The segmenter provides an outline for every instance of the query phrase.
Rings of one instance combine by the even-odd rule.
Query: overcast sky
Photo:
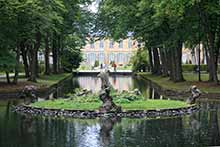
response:
[[[92,5],[88,8],[94,13],[96,13],[98,10],[98,5],[100,0],[96,0],[96,1],[92,3]]]

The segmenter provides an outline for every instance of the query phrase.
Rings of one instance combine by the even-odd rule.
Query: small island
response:
[[[120,91],[113,89],[109,81],[109,71],[101,71],[98,76],[101,80],[101,89],[98,93],[94,93],[90,90],[84,89],[75,89],[74,92],[69,94],[66,99],[55,99],[44,101],[36,102],[29,105],[23,105],[16,107],[15,111],[24,113],[25,114],[39,115],[57,117],[89,118],[102,117],[108,115],[115,117],[149,117],[172,116],[177,116],[181,115],[190,114],[198,109],[194,102],[199,95],[193,98],[195,91],[191,97],[193,103],[184,102],[180,101],[168,100],[154,100],[146,99],[141,93],[138,89],[131,91]],[[34,88],[30,88],[25,92],[28,97],[34,97],[35,100]],[[195,86],[194,91],[198,89]]]
[[[152,118],[153,117],[159,117],[166,116],[164,117],[177,116],[184,115],[192,113],[198,109],[195,104],[190,105],[183,101],[169,100],[163,100],[157,99],[159,100],[148,99],[144,98],[142,94],[136,89],[133,91],[122,91],[120,92],[116,90],[111,90],[110,94],[113,98],[113,102],[117,105],[121,107],[121,111],[119,112],[116,111],[102,112],[99,110],[102,102],[99,98],[99,93],[93,93],[88,90],[76,89],[74,93],[68,95],[68,98],[62,99],[54,99],[45,101],[41,101],[33,103],[29,105],[21,105],[18,107],[16,107],[16,111],[26,114],[46,116],[55,117],[61,117],[84,118],[91,118],[100,117],[108,115],[122,117],[134,117],[139,118],[148,117]]]

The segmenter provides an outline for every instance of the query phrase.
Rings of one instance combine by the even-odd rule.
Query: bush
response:
[[[99,62],[100,61],[96,60],[94,66],[94,67],[98,67],[99,66]]]
[[[147,67],[149,66],[148,61],[148,53],[146,49],[139,49],[135,55],[131,58],[132,68],[133,71],[146,71]]]
[[[194,72],[195,70],[196,65],[190,64],[183,64],[182,66],[183,72]],[[202,71],[207,71],[208,69],[207,65],[206,64],[202,64],[201,66],[200,64],[201,70]]]
[[[64,69],[64,71],[68,72],[72,72],[72,69],[76,69],[80,66],[80,62],[83,60],[82,55],[80,51],[81,50],[75,49],[71,49],[71,48],[67,50],[64,50],[62,55],[61,58],[61,62]]]

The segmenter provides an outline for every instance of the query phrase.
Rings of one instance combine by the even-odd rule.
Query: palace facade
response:
[[[122,40],[121,40],[117,42],[112,40],[113,39],[103,39],[92,41],[92,39],[88,39],[91,41],[87,41],[87,43],[85,47],[81,49],[83,54],[84,60],[84,64],[93,66],[95,63],[95,61],[99,61],[100,64],[111,64],[109,63],[114,62],[118,65],[125,65],[129,63],[130,59],[134,53],[138,48],[138,42],[133,40],[130,38]]]

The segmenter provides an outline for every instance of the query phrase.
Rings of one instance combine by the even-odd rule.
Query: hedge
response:
[[[195,66],[197,65],[189,64],[183,64],[182,66],[183,72],[191,72],[195,71]],[[200,68],[201,66],[201,71],[208,71],[208,66],[205,64],[201,64]],[[218,69],[220,69],[220,65],[218,65]]]

